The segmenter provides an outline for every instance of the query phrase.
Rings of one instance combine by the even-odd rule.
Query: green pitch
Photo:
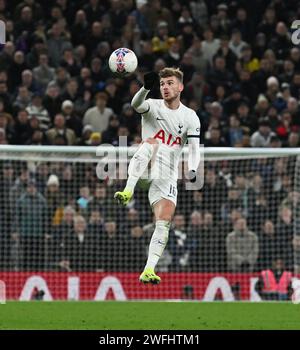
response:
[[[15,329],[51,329],[56,330],[77,329],[90,330],[135,329],[152,330],[150,329],[173,330],[184,329],[188,330],[245,329],[257,330],[268,329],[295,329],[300,330],[300,305],[295,305],[291,303],[212,303],[190,302],[175,303],[171,302],[9,302],[4,305],[0,305],[0,330]]]

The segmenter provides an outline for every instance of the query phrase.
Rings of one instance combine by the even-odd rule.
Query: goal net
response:
[[[98,178],[99,162],[103,164],[106,160],[98,156],[95,147],[63,147],[3,146],[0,156],[1,181],[0,186],[0,281],[6,288],[6,298],[20,300],[143,300],[147,299],[182,300],[261,300],[256,287],[261,271],[271,269],[274,264],[282,264],[284,270],[292,272],[295,277],[300,271],[300,161],[298,149],[205,149],[204,185],[201,190],[187,191],[184,180],[178,181],[178,205],[172,224],[166,249],[156,269],[163,281],[157,286],[141,285],[138,280],[147,258],[147,251],[154,228],[153,214],[149,205],[147,191],[141,187],[137,189],[133,201],[126,207],[121,207],[114,202],[113,194],[125,186],[124,169],[117,164],[118,179]],[[122,150],[114,147],[115,157],[119,156]],[[127,158],[122,156],[122,160],[126,172]]]

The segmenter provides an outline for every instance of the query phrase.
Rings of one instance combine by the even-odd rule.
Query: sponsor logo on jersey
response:
[[[164,133],[166,132],[162,129],[158,131],[154,137],[156,139],[161,140],[162,143],[172,146],[176,145],[180,145],[182,144],[182,140],[181,137],[176,137],[171,134]]]

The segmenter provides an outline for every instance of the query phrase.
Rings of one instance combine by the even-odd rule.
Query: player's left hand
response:
[[[191,183],[192,183],[196,182],[197,176],[196,170],[189,170],[188,174],[188,178]]]

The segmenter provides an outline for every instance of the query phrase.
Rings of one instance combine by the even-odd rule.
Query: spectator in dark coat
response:
[[[101,254],[100,249],[98,237],[95,237],[92,233],[88,231],[87,226],[86,220],[81,216],[75,216],[74,221],[74,230],[70,234],[65,236],[63,241],[61,257],[60,263],[60,267],[68,271],[95,271],[99,267],[98,260]]]
[[[23,258],[20,266],[12,266],[15,268],[21,268],[25,270],[37,271],[44,269],[44,264],[45,240],[49,231],[49,221],[47,207],[47,202],[41,193],[37,192],[35,179],[28,179],[26,192],[18,199],[16,206],[15,222],[12,231],[12,235],[13,245],[20,244],[21,250],[19,253]],[[18,260],[15,255],[12,262]]]

